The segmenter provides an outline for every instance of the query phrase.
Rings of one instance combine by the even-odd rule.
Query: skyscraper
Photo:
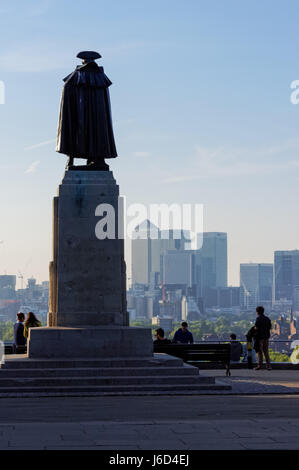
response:
[[[169,286],[173,285],[180,286],[187,288],[191,288],[195,282],[195,266],[194,251],[190,250],[186,250],[182,251],[177,250],[175,251],[169,250],[164,254],[162,256],[162,280],[163,284]]]
[[[162,255],[167,253],[168,250],[183,251],[187,242],[189,241],[184,235],[183,231],[177,230],[162,231],[148,220],[145,220],[144,222],[135,228],[132,239],[132,284],[138,284],[149,285],[153,279],[158,279],[161,281],[160,275],[161,269]]]
[[[294,288],[299,286],[299,250],[290,250],[288,251],[275,251],[274,256],[274,277],[275,301],[284,300],[292,301],[294,294]]]
[[[227,287],[227,268],[228,264],[227,259],[227,233],[219,232],[205,232],[202,234],[198,234],[198,248],[196,256],[196,270],[198,290],[198,295],[205,297],[205,290],[212,288],[223,287]]]
[[[242,308],[251,309],[255,309],[259,303],[265,305],[271,304],[272,300],[273,272],[273,264],[263,263],[249,263],[240,265],[240,302]]]
[[[149,285],[151,277],[151,272],[159,271],[160,267],[159,242],[160,244],[159,235],[159,229],[148,220],[145,220],[143,223],[136,227],[132,237],[132,284],[138,284]]]
[[[14,275],[0,275],[0,299],[14,299],[16,296],[15,292],[16,284],[16,276]]]

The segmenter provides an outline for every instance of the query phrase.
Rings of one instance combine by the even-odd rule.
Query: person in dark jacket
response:
[[[272,369],[268,350],[269,342],[271,327],[271,321],[268,317],[264,315],[264,307],[258,306],[256,309],[257,316],[255,324],[256,334],[256,338],[259,344],[258,357],[258,365],[254,370],[261,370],[263,363],[263,356],[264,354],[268,371]]]
[[[173,341],[174,343],[193,344],[193,342],[194,342],[192,333],[188,331],[188,326],[187,322],[182,322],[181,327],[181,328],[176,331],[174,337]]]
[[[154,344],[162,345],[171,344],[171,342],[169,339],[165,338],[165,333],[163,329],[162,328],[158,328],[155,332],[156,340],[154,340]]]
[[[18,319],[17,323],[14,324],[14,350],[16,353],[16,348],[20,346],[26,346],[26,339],[24,336],[24,325],[25,317],[24,313],[20,312],[17,315],[17,319]]]

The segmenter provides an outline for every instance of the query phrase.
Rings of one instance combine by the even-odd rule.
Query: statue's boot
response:
[[[90,170],[99,171],[109,171],[109,165],[105,162],[104,158],[103,160],[97,160],[96,162],[90,161],[87,162],[87,166]]]
[[[87,164],[85,165],[79,165],[75,166],[73,163],[74,159],[73,158],[69,158],[67,166],[67,170],[76,171],[109,171],[109,165],[107,164],[106,163],[104,159],[102,160],[97,160],[96,162],[89,160],[87,160]]]

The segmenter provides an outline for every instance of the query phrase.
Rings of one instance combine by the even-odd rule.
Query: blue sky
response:
[[[1,137],[0,142],[0,241],[0,272],[15,273],[20,270],[27,276],[33,275],[42,280],[48,277],[48,263],[51,257],[51,204],[62,176],[66,159],[54,151],[62,78],[72,71],[78,62],[76,55],[80,50],[90,49],[99,51],[103,57],[101,61],[113,85],[110,89],[116,141],[120,157],[110,164],[128,203],[203,203],[205,207],[205,230],[228,231],[229,253],[229,281],[234,285],[238,283],[239,262],[272,262],[274,250],[299,248],[298,233],[299,107],[290,103],[291,82],[299,78],[299,36],[296,1],[277,1],[125,0],[88,0],[84,3],[76,0],[0,0],[0,78],[6,85],[6,104],[0,106]]]

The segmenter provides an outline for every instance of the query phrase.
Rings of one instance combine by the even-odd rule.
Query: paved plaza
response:
[[[223,370],[210,370],[200,371],[201,376],[209,376],[213,375],[220,382],[232,385],[232,392],[222,391],[223,394],[275,394],[294,394],[299,393],[299,370],[282,370],[276,369],[269,371],[265,369],[259,371],[244,369],[231,369],[231,377],[225,377],[225,374]]]
[[[204,374],[215,374],[225,381],[233,384],[233,391],[229,396],[223,392],[217,395],[178,396],[94,397],[48,397],[15,399],[9,398],[0,398],[0,449],[64,449],[147,450],[230,449],[234,450],[257,449],[299,449],[299,395],[286,393],[290,389],[297,392],[299,388],[299,375],[297,371],[241,371],[233,371],[233,375],[230,379],[223,378],[223,371],[205,371]],[[250,389],[247,395],[243,392],[238,392],[237,388],[246,386]]]

